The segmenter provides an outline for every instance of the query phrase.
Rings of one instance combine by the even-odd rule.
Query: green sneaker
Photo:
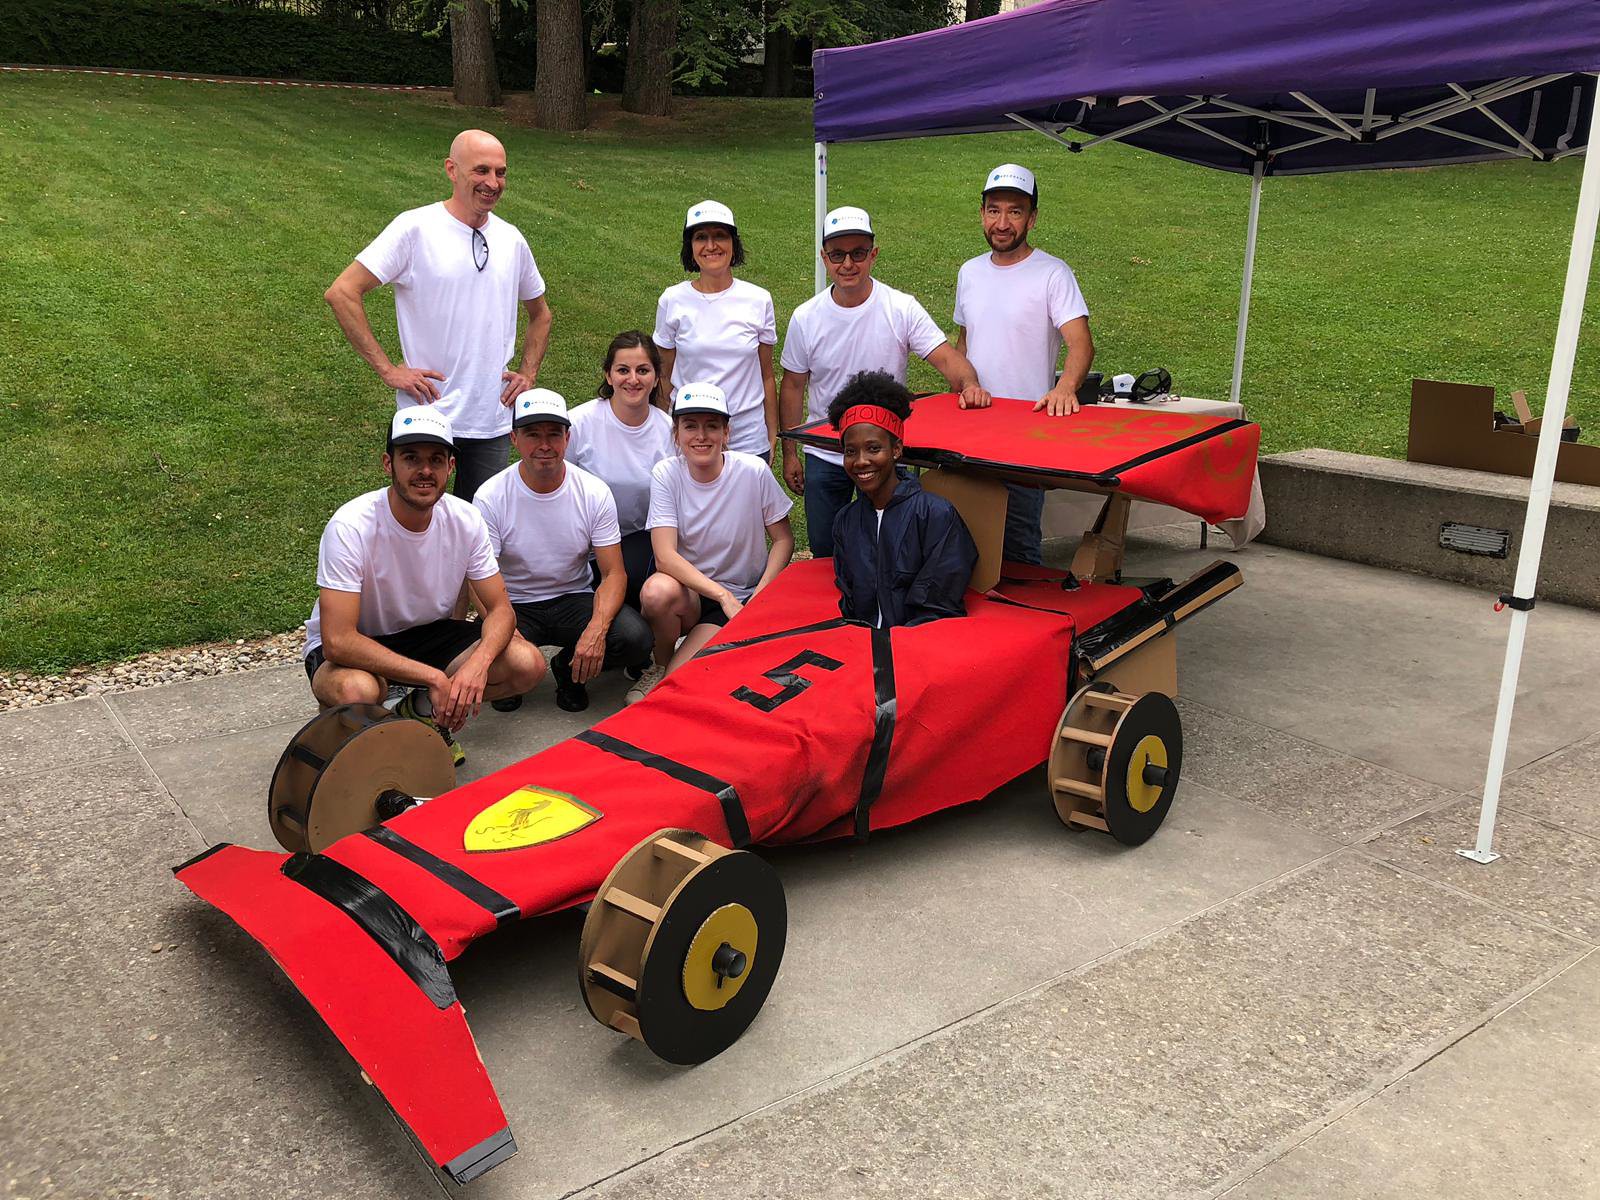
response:
[[[464,764],[466,756],[464,750],[448,731],[441,726],[430,716],[424,716],[416,710],[415,699],[419,691],[426,695],[425,689],[412,689],[393,710],[397,716],[418,721],[437,732],[450,749],[454,766],[458,768]]]

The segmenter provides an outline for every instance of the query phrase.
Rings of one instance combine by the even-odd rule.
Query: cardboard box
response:
[[[1406,460],[1531,478],[1538,442],[1536,434],[1540,421],[1532,418],[1522,394],[1513,396],[1522,423],[1494,429],[1494,388],[1415,378],[1413,386]],[[1555,475],[1556,481],[1600,486],[1600,447],[1564,441],[1559,447]]]

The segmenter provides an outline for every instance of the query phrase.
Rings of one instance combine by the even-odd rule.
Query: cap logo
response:
[[[412,418],[407,417],[402,420],[402,425],[408,425],[412,423]]]

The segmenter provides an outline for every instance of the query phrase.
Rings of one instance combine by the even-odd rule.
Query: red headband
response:
[[[883,406],[875,405],[857,405],[849,408],[843,413],[838,427],[841,436],[850,426],[861,423],[868,423],[882,428],[897,439],[904,440],[904,423],[898,415]]]

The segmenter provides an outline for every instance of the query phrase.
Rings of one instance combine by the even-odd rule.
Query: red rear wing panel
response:
[[[956,395],[947,393],[918,398],[905,428],[905,461],[921,466],[958,466],[1038,479],[1041,486],[1119,489],[1132,497],[1172,506],[1214,523],[1243,516],[1249,503],[1260,436],[1259,426],[1243,420],[1149,409],[1090,405],[1070,416],[1054,417],[1034,411],[1032,402],[999,398],[987,409],[960,409]],[[783,435],[805,444],[839,450],[839,435],[825,419],[805,425]]]

